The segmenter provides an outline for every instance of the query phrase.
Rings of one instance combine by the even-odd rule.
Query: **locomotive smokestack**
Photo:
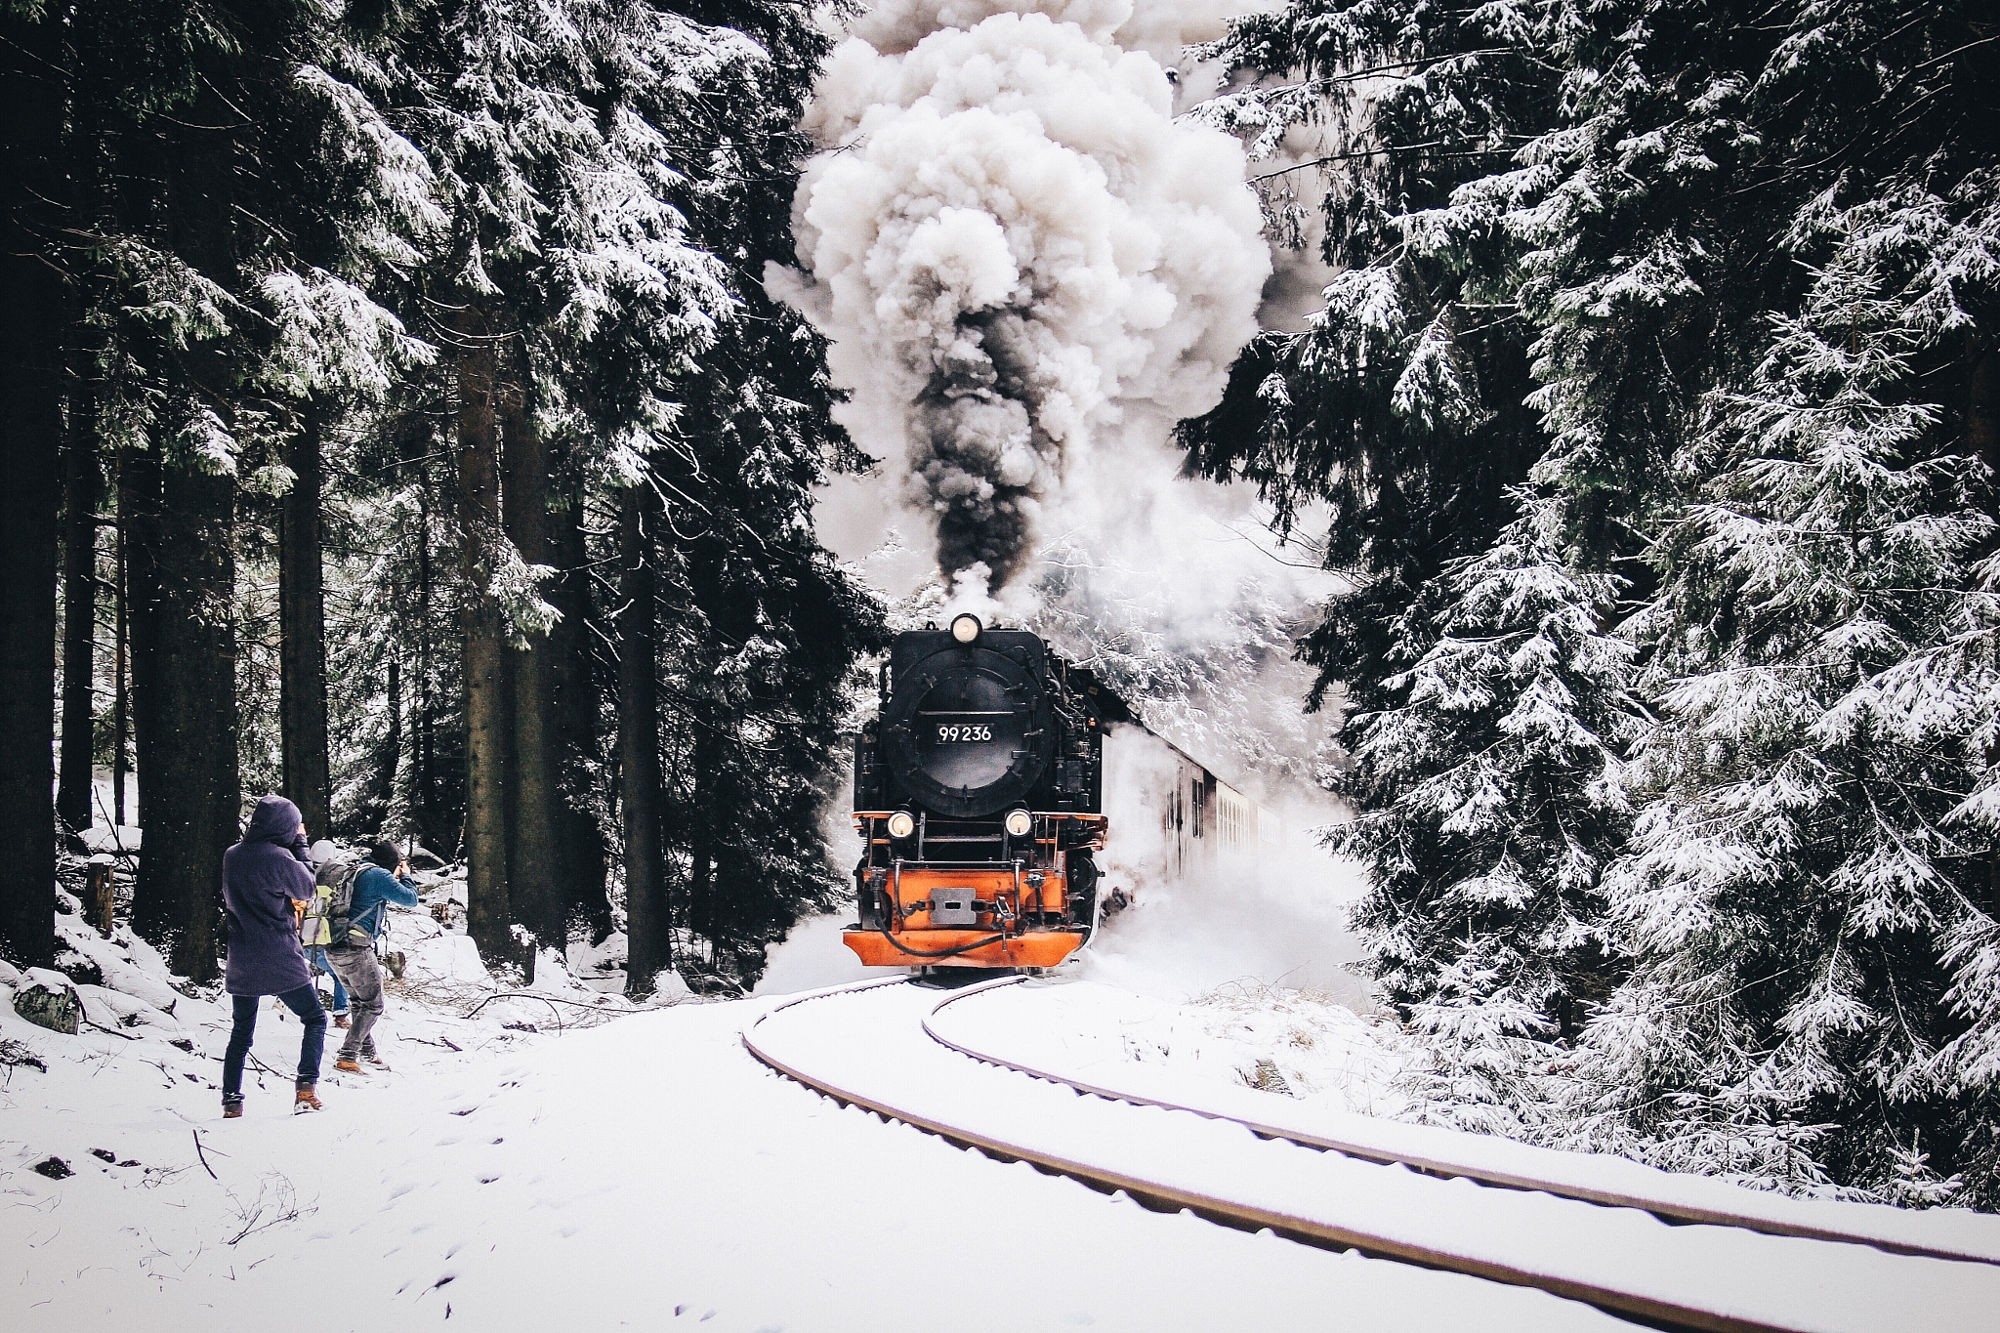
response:
[[[1238,144],[1223,133],[1174,121],[1172,84],[1157,61],[1123,46],[1175,29],[1173,0],[1065,0],[888,0],[863,17],[828,62],[806,122],[824,152],[805,171],[793,208],[802,272],[772,270],[768,285],[829,335],[832,375],[852,396],[842,419],[865,448],[899,465],[906,498],[933,517],[939,570],[960,594],[974,598],[1002,588],[1033,557],[1038,523],[1080,455],[1144,434],[1156,443],[1176,419],[1205,411],[1218,400],[1230,362],[1250,335],[1270,260]]]

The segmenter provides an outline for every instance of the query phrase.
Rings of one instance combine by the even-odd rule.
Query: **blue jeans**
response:
[[[303,1085],[317,1084],[328,1018],[320,1005],[316,988],[308,983],[276,997],[300,1019],[304,1028],[296,1082]],[[253,1037],[261,996],[232,995],[232,1028],[224,1059],[222,1096],[225,1102],[241,1101],[244,1068]]]
[[[325,945],[318,945],[306,950],[306,957],[309,964],[333,979],[333,997],[332,1012],[337,1016],[345,1016],[349,1010],[349,997],[340,975],[333,969],[327,957]]]

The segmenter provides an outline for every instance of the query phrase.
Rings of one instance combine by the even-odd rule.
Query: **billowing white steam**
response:
[[[1158,48],[1174,6],[1156,1],[1136,14],[1133,0],[892,0],[863,17],[829,61],[806,124],[826,151],[807,168],[794,207],[802,274],[773,270],[769,284],[831,337],[831,373],[853,395],[842,418],[866,449],[901,461],[909,499],[934,517],[939,568],[967,599],[1001,588],[1033,554],[1037,520],[1090,451],[1139,441],[1151,466],[1172,423],[1215,404],[1234,356],[1251,335],[1270,260],[1239,144],[1222,133],[1174,121],[1172,84],[1153,56],[1121,48],[1121,40]]]

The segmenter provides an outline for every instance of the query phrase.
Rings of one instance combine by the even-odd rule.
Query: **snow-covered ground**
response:
[[[540,998],[497,998],[467,941],[414,912],[398,914],[396,942],[410,957],[381,1032],[390,1075],[325,1075],[322,1114],[287,1114],[298,1024],[271,1007],[260,1018],[252,1075],[245,1118],[219,1120],[218,1059],[228,1028],[222,1005],[173,993],[146,946],[96,940],[71,918],[64,930],[115,981],[149,993],[154,1005],[106,988],[83,988],[92,1025],[74,1038],[45,1032],[0,1005],[0,1036],[27,1045],[49,1067],[11,1066],[0,1083],[0,1245],[23,1259],[0,1282],[0,1328],[126,1329],[133,1319],[185,1328],[249,1317],[313,1330],[452,1319],[479,1330],[707,1323],[717,1329],[1317,1327],[1335,1309],[1372,1328],[1431,1328],[1447,1309],[1493,1299],[1481,1284],[1230,1232],[983,1158],[820,1099],[771,1075],[743,1053],[739,1032],[774,1000],[687,1004],[623,1016],[544,958]],[[1597,1316],[1511,1295],[1500,1303],[1543,1312],[1518,1327],[1591,1327]],[[791,951],[839,945],[823,923],[804,931]],[[32,1169],[54,1155],[77,1173],[52,1181]],[[800,968],[839,968],[828,954]]]
[[[740,1032],[787,993],[860,975],[839,942],[837,918],[808,922],[777,952],[757,996],[734,1002],[679,1001],[641,1011],[576,979],[561,960],[544,955],[531,993],[498,992],[467,941],[421,910],[396,914],[394,943],[410,960],[379,1034],[393,1073],[356,1077],[326,1070],[319,1115],[287,1113],[299,1028],[287,1013],[264,1009],[253,1065],[245,1118],[221,1121],[216,1083],[228,1023],[223,1005],[174,991],[156,954],[125,936],[102,942],[77,918],[63,918],[65,938],[98,965],[106,985],[81,988],[90,1024],[70,1038],[29,1025],[11,1010],[12,971],[0,971],[0,1036],[43,1063],[0,1067],[0,1248],[16,1259],[0,1271],[0,1329],[99,1330],[271,1322],[296,1331],[442,1323],[482,1330],[700,1326],[716,1329],[1558,1329],[1614,1326],[1607,1315],[1533,1293],[1224,1229],[951,1147],[932,1137],[826,1101],[768,1072],[742,1049]],[[1340,943],[1305,939],[1328,907],[1319,888],[1275,905],[1286,929],[1193,947],[1186,936],[1224,906],[1161,894],[1111,925],[1065,987],[1074,1032],[1039,1036],[1101,1066],[1120,1062],[1343,1114],[1393,1111],[1394,1035],[1326,990],[1292,988],[1302,970],[1318,982]],[[53,1156],[76,1174],[51,1180],[33,1169]]]

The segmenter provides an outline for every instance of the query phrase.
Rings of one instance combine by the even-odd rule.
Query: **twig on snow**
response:
[[[524,998],[550,1003],[552,1007],[559,1004],[567,1004],[601,1015],[614,1015],[618,1012],[602,1005],[564,999],[533,992],[498,992],[484,998],[461,1017],[469,1019],[474,1016],[488,1004],[496,1000],[510,998]],[[559,1031],[564,1029],[559,1011],[555,1010]]]
[[[143,1040],[141,1036],[125,1032],[97,1023],[85,1015],[81,1015],[82,1022],[92,1028],[129,1041]]]
[[[192,1129],[192,1133],[200,1162],[209,1175],[219,1183],[219,1178],[207,1160],[198,1129]]]
[[[463,1048],[447,1038],[441,1038],[434,1040],[402,1034],[398,1034],[401,1039],[427,1044],[443,1046],[454,1052],[463,1053]]]
[[[289,1180],[281,1174],[271,1173],[260,1185],[257,1200],[246,1206],[232,1194],[231,1199],[236,1205],[243,1227],[226,1242],[232,1247],[251,1234],[299,1219],[303,1214],[296,1201],[296,1194]],[[267,1209],[272,1213],[269,1217],[265,1216]]]

